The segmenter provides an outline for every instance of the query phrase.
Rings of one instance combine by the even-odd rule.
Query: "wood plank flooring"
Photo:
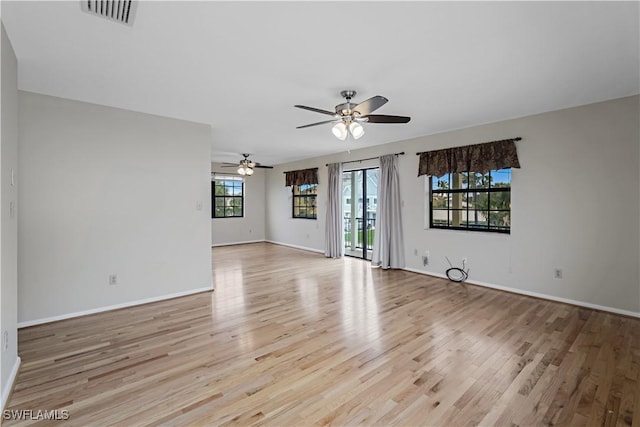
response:
[[[213,260],[216,291],[19,330],[19,352],[23,363],[7,410],[32,410],[32,419],[42,410],[67,410],[68,421],[5,420],[3,425],[141,426],[146,425],[258,425],[281,426],[333,425],[462,426],[640,426],[640,320],[473,286],[464,287],[444,280],[402,271],[382,271],[356,259],[326,259],[322,255],[264,243],[214,248]]]

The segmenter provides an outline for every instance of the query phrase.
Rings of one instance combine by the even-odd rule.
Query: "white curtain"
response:
[[[342,163],[334,163],[328,165],[328,199],[326,220],[325,237],[326,246],[325,249],[325,257],[338,258],[342,257],[344,249],[342,227]]]
[[[376,219],[376,225],[372,255],[372,265],[386,269],[393,268],[405,268],[404,242],[401,212],[401,200],[399,188],[399,176],[397,164],[397,156],[393,154],[380,157],[380,176],[378,186],[378,199]]]

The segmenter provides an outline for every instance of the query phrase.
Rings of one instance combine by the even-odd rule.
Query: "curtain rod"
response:
[[[473,145],[486,144],[490,143],[494,143],[508,141],[519,141],[523,139],[520,137],[514,137],[516,138],[511,138],[500,140],[485,142],[486,143],[472,144]],[[420,155],[421,154],[425,152],[417,152],[416,155]]]
[[[357,160],[356,160],[341,162],[343,164],[360,162],[370,160],[377,159],[380,157],[378,156],[379,157],[374,157]],[[402,152],[398,152],[400,153],[395,153],[393,154],[397,156],[399,155],[403,155],[406,153]],[[325,164],[325,166],[328,166],[330,164]]]

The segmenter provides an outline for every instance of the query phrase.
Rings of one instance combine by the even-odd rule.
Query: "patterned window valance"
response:
[[[427,175],[439,177],[447,173],[457,173],[470,171],[483,173],[504,168],[520,168],[515,145],[515,141],[521,140],[521,138],[516,138],[471,145],[418,153],[420,157],[419,164],[418,176]]]
[[[285,186],[299,185],[312,184],[318,184],[318,168],[308,169],[285,172]]]

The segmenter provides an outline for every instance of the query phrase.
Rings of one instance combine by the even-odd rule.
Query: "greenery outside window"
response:
[[[305,184],[301,185],[293,185],[293,199],[292,208],[293,212],[292,214],[293,218],[317,219],[317,188],[318,184]]]
[[[212,181],[212,218],[220,218],[243,217],[244,213],[244,181],[243,177],[233,176],[216,175]]]
[[[441,229],[452,229],[489,232],[510,233],[511,221],[511,168],[507,168],[483,173],[474,172],[448,173],[440,177],[429,177],[430,199],[430,228]]]

